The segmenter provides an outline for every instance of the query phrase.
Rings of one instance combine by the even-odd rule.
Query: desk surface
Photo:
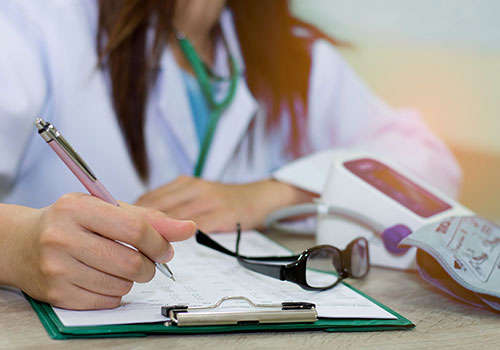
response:
[[[422,280],[418,274],[377,268],[373,268],[364,280],[349,281],[350,284],[398,312],[412,321],[417,326],[413,330],[405,331],[338,333],[315,332],[253,333],[243,334],[151,336],[144,338],[136,338],[69,340],[59,341],[51,340],[32,309],[19,291],[7,288],[0,288],[0,349],[64,349],[69,348],[73,350],[84,349],[172,349],[240,349],[328,349],[336,348],[343,349],[395,349],[436,348],[470,349],[479,345],[481,349],[498,349],[500,345],[500,315],[468,306],[453,300]],[[293,250],[301,250],[313,245],[312,238],[288,235],[272,234],[272,238]]]

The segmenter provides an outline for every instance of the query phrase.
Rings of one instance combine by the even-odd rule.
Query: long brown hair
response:
[[[258,101],[266,107],[269,128],[277,124],[285,109],[290,119],[290,150],[295,154],[300,154],[302,145],[301,132],[307,114],[309,76],[311,63],[310,46],[314,38],[326,36],[315,28],[291,16],[288,6],[288,0],[229,0],[228,5],[232,12],[246,67],[245,75],[248,86]],[[155,81],[155,74],[161,53],[168,41],[172,28],[171,23],[176,0],[99,0],[99,20],[97,36],[97,48],[101,65],[110,75],[113,105],[128,146],[129,151],[136,169],[143,180],[148,179],[148,167],[144,139],[144,127],[145,111],[149,92]],[[146,41],[148,31],[153,25],[153,43]]]

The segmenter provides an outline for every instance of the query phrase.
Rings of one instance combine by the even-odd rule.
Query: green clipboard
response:
[[[88,326],[64,326],[50,305],[36,300],[25,294],[25,296],[37,314],[43,325],[52,339],[131,337],[143,337],[149,335],[172,334],[202,334],[248,332],[277,331],[302,331],[320,330],[332,332],[374,331],[397,330],[406,330],[416,327],[412,322],[384,305],[349,285],[344,283],[348,287],[374,303],[397,318],[393,319],[350,319],[342,318],[338,319],[322,318],[313,323],[302,323],[248,324],[234,326],[197,326],[179,327],[175,325],[165,326],[164,322],[120,325]]]

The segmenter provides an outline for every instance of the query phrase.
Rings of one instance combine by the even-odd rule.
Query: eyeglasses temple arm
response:
[[[196,241],[200,244],[208,247],[223,253],[231,256],[236,257],[235,253],[227,249],[212,239],[206,234],[199,230],[198,229],[195,235]]]
[[[212,239],[206,234],[202,231],[198,230],[195,235],[196,241],[200,244],[228,255],[235,257],[237,256],[235,253],[227,249]],[[242,258],[260,261],[295,261],[298,257],[298,255],[288,256],[261,256],[257,257],[241,256]]]
[[[255,272],[259,273],[278,279],[283,280],[284,278],[283,269],[283,265],[269,264],[253,262],[247,259],[239,254],[239,246],[241,235],[241,227],[240,223],[237,223],[236,228],[237,234],[235,254],[238,261],[241,265]]]
[[[284,280],[282,269],[283,265],[268,264],[252,262],[245,259],[240,256],[237,256],[237,259],[240,264],[246,268],[251,270],[255,272],[263,274],[267,276],[282,280]]]

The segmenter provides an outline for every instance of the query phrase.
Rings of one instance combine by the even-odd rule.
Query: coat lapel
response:
[[[197,158],[199,150],[198,140],[187,93],[181,70],[176,61],[171,49],[167,47],[161,60],[161,74],[159,83],[158,96],[156,98],[158,104],[160,117],[165,126],[169,131],[168,136],[175,138],[174,142],[177,146],[176,152],[180,153],[189,163],[194,164]]]
[[[234,27],[231,11],[226,10],[221,14],[220,23],[224,40],[220,41],[216,51],[215,64],[216,71],[227,77],[230,73],[228,67],[228,50],[235,60],[236,60],[240,76],[238,82],[234,99],[220,117],[208,155],[204,170],[202,176],[207,179],[214,180],[220,179],[226,167],[235,153],[238,146],[244,137],[250,123],[257,111],[258,105],[248,88],[243,74],[245,70],[244,63]],[[227,91],[222,91],[222,96],[226,95]]]
[[[205,164],[202,175],[204,179],[218,180],[231,159],[244,136],[250,122],[256,113],[258,104],[249,91],[242,74],[244,67],[230,12],[226,10],[222,13],[220,21],[224,38],[231,55],[236,59],[240,75],[233,101],[220,117]],[[160,62],[161,74],[156,97],[162,121],[168,129],[169,136],[175,138],[174,143],[178,146],[175,152],[179,153],[192,164],[193,170],[199,154],[199,145],[191,110],[182,74],[171,49],[167,48]],[[229,74],[227,64],[227,49],[220,41],[216,49],[216,57],[215,70],[224,75]],[[224,95],[227,89],[222,89],[219,94]]]
[[[234,100],[221,116],[209,151],[203,174],[203,178],[211,180],[218,180],[234,154],[238,146],[244,137],[250,123],[257,111],[257,104],[244,81],[240,78]]]

